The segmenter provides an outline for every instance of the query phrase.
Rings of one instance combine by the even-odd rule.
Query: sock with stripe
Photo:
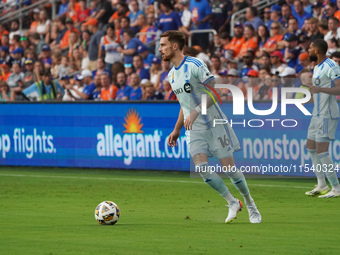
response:
[[[338,178],[334,169],[334,164],[328,152],[324,152],[324,153],[317,154],[322,164],[323,168],[324,170],[325,168],[327,178],[329,182],[332,186],[332,188],[338,191],[340,191],[340,187]]]
[[[208,168],[208,164],[207,162],[203,162],[199,164],[198,163],[199,170],[199,174],[208,185],[215,190],[230,204],[230,202],[235,201],[235,197],[231,194],[229,190],[226,186],[223,180],[217,173],[213,172],[211,172]]]
[[[325,175],[323,171],[321,166],[322,164],[319,158],[318,154],[317,154],[315,149],[308,149],[309,153],[310,153],[313,166],[314,170],[314,172],[317,178],[318,186],[320,188],[322,188],[326,187]]]
[[[252,205],[254,202],[251,196],[250,197],[250,192],[248,188],[247,183],[243,174],[242,171],[241,171],[235,167],[233,167],[231,171],[225,173],[228,176],[235,187],[240,193],[244,198],[246,206],[247,205]]]

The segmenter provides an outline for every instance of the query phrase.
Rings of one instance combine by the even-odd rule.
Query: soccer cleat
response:
[[[324,195],[318,196],[320,198],[335,198],[340,196],[340,191],[332,189],[332,190],[328,192],[328,193]]]
[[[248,206],[247,207],[249,215],[249,221],[252,223],[261,223],[262,217],[261,219],[261,215],[254,202],[252,205]]]
[[[319,188],[316,184],[315,187],[313,190],[305,192],[306,195],[311,196],[322,195],[326,194],[330,190],[328,186],[323,187],[325,188]]]
[[[225,223],[231,223],[234,219],[238,218],[236,217],[238,212],[241,211],[243,206],[241,201],[239,200],[238,200],[230,203],[230,204],[226,206],[229,207],[228,214],[227,219],[226,217]]]

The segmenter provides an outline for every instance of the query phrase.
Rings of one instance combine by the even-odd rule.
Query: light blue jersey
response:
[[[324,88],[329,88],[334,87],[334,81],[340,79],[340,68],[332,59],[326,58],[323,62],[316,66],[315,66],[313,74],[313,85]],[[336,96],[323,93],[315,93],[313,96],[314,103],[313,116],[316,117],[322,116],[323,118],[338,119],[339,117],[339,109],[337,101]]]
[[[173,91],[176,95],[183,110],[184,121],[196,107],[201,104],[201,94],[207,94],[206,90],[210,90],[202,83],[206,83],[215,78],[208,69],[205,63],[201,60],[196,58],[186,56],[178,68],[174,67],[168,72],[168,79],[171,85]],[[207,115],[199,114],[195,122],[194,122],[192,130],[205,130],[211,128],[213,125],[213,120],[216,119],[226,118],[217,104],[207,108]],[[215,94],[211,91],[212,94]]]

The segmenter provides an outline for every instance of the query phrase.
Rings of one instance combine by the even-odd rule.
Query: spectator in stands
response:
[[[41,81],[41,76],[39,75],[45,71],[45,70],[44,66],[41,60],[36,60],[38,61],[35,61],[33,70],[34,74],[34,78],[35,82],[37,82]]]
[[[93,92],[96,88],[96,86],[92,78],[93,74],[90,70],[84,69],[86,70],[82,70],[82,71],[78,77],[78,79],[82,79],[83,81],[84,86],[83,93],[79,95],[83,98],[81,99],[93,99]],[[97,75],[94,77],[98,76],[102,76],[100,75]],[[108,71],[107,73],[109,74]]]
[[[29,58],[25,60],[25,69],[23,81],[23,88],[27,88],[29,86],[33,83],[35,82],[33,70],[34,66],[34,60],[30,58]]]
[[[67,75],[71,73],[71,68],[69,64],[69,57],[67,56],[62,56],[61,59],[61,63],[58,67],[56,75],[60,78]],[[46,66],[45,67],[46,69]]]
[[[146,16],[144,14],[140,14],[139,16],[138,14],[137,20],[138,26],[140,29],[139,33],[141,33],[138,38],[142,43],[145,43],[146,41],[146,34],[142,34],[142,33],[146,33],[149,27],[147,23]]]
[[[128,95],[129,100],[141,100],[142,98],[142,90],[140,86],[140,82],[141,80],[139,76],[135,73],[134,73],[131,75],[130,86],[131,87],[129,97]]]
[[[214,43],[212,49],[210,51],[210,55],[215,55],[219,57],[224,57],[224,48],[223,50],[224,45],[220,37],[224,35],[223,34],[229,37],[230,37],[226,32],[222,32],[221,34],[214,35]]]
[[[339,40],[338,40],[333,37],[334,38],[332,38],[327,41],[328,47],[328,49],[326,55],[328,57],[330,57],[332,53],[333,53],[339,50]]]
[[[253,28],[257,31],[260,25],[264,25],[264,24],[261,18],[258,17],[258,15],[257,8],[252,6],[253,7],[250,7],[246,8],[245,19],[246,17],[246,22],[244,24],[245,28],[248,25],[252,25]]]
[[[258,68],[254,63],[254,59],[255,55],[253,51],[248,50],[242,57],[242,59],[244,64],[242,68],[241,75],[241,77],[243,77],[247,75],[247,74],[250,70],[254,70],[254,71],[258,72]]]
[[[258,37],[256,36],[256,32],[254,28],[251,24],[247,25],[246,25],[244,29],[244,37],[245,39],[242,45],[239,53],[238,56],[236,56],[237,59],[242,58],[242,57],[247,51],[251,51],[255,52],[257,50],[258,44]]]
[[[66,24],[67,30],[61,40],[59,44],[59,47],[63,52],[64,53],[68,54],[69,44],[69,37],[71,32],[76,32],[79,36],[80,34],[80,32],[74,27],[74,23],[72,19],[71,18],[67,18],[65,22]],[[57,44],[56,45],[57,47]]]
[[[265,7],[264,9],[263,16],[263,20],[265,24],[266,25],[269,20],[270,22],[270,19],[271,7]]]
[[[123,36],[124,40],[125,48],[126,49],[120,48],[117,49],[119,52],[124,54],[124,63],[132,64],[133,56],[135,56],[137,54],[137,50],[139,46],[143,45],[141,41],[140,41],[136,38],[134,38],[134,32],[130,29],[126,29],[124,32]]]
[[[328,25],[328,21],[326,19],[322,19],[324,20],[319,21],[319,29],[320,33],[324,35],[324,36],[329,32]]]
[[[12,65],[13,58],[9,55],[9,47],[7,46],[0,46],[0,61],[2,64],[5,63],[10,66],[11,65]]]
[[[51,79],[52,77],[49,69],[43,70],[40,74],[42,81],[36,82],[34,83],[29,87],[23,90],[24,95],[30,100],[33,101],[56,100],[57,100],[61,99],[64,93],[64,89],[60,86],[59,82]]]
[[[299,28],[300,29],[302,29],[305,20],[312,17],[312,14],[310,13],[305,12],[304,7],[303,9],[303,4],[301,0],[296,0],[294,1],[294,5],[295,13],[292,15],[298,20]]]
[[[281,78],[281,80],[283,87],[297,87],[300,85],[298,79],[296,79],[296,73],[295,69],[290,67],[286,67],[283,72],[279,75]],[[287,98],[292,98],[294,97],[294,93],[287,93]]]
[[[44,9],[40,11],[39,16],[39,21],[38,25],[36,29],[36,32],[40,35],[42,39],[44,39],[46,43],[49,43],[50,41],[50,34],[51,22],[46,11]]]
[[[337,7],[338,10],[335,12],[333,16],[337,18],[339,21],[340,23],[340,1],[336,1]]]
[[[120,1],[116,6],[116,10],[110,18],[108,22],[111,23],[113,23],[115,19],[116,20],[129,15],[129,10],[128,6],[124,1]]]
[[[334,60],[340,67],[340,52],[338,51],[333,53],[332,53],[330,57],[333,61]]]
[[[145,13],[141,10],[140,10],[138,1],[136,0],[131,0],[129,4],[131,5],[129,5],[131,9],[131,10],[128,16],[130,19],[131,28],[132,27],[138,27],[139,25],[139,23],[137,19],[139,15],[144,14]]]
[[[323,9],[323,3],[320,1],[315,1],[312,6],[312,8],[313,14],[312,12],[313,17],[318,18],[318,20],[321,20],[323,15],[322,11]]]
[[[180,18],[177,12],[174,11],[174,8],[171,1],[169,0],[161,0],[159,4],[160,4],[160,7],[161,13],[158,20],[158,29],[162,31],[160,32],[163,33],[168,30],[181,30],[187,32],[187,31],[183,26]]]
[[[309,46],[310,48],[311,41],[309,37],[303,34],[301,36],[300,34],[299,40],[299,44],[303,50],[304,51],[308,52]]]
[[[80,76],[77,74],[74,79],[75,80],[75,84],[74,85],[69,82],[69,78],[67,75],[62,77],[61,78],[60,83],[63,83],[65,91],[65,93],[62,99],[64,101],[72,101],[81,100],[80,92],[81,93],[82,93],[84,88],[82,79],[77,78]]]
[[[251,95],[253,99],[254,99],[257,94],[260,87],[259,85],[258,72],[252,69],[248,71],[246,75],[247,85],[246,83],[247,91],[247,98],[248,96],[248,92],[252,91],[251,92]],[[249,95],[250,97],[250,94]]]
[[[30,28],[27,33],[27,35],[29,35],[33,33],[34,33],[38,32],[36,30],[39,23],[39,16],[40,10],[38,8],[34,8],[36,9],[33,9],[33,16],[32,14],[33,21],[31,21]]]
[[[12,66],[12,71],[7,80],[7,83],[10,88],[14,88],[19,86],[21,87],[23,86],[24,74],[25,73],[21,72],[21,68],[20,64],[15,62]],[[19,84],[20,82],[20,86]]]
[[[225,58],[227,59],[232,58],[238,55],[241,49],[243,42],[244,44],[245,39],[243,35],[243,26],[241,22],[236,22],[234,25],[234,36],[231,41],[225,48],[226,52],[225,53]]]
[[[125,64],[124,67],[125,68],[124,72],[126,76],[126,84],[129,85],[130,85],[130,82],[131,76],[134,72],[135,73],[134,69],[132,65],[133,64]]]
[[[14,35],[12,39],[12,44],[10,48],[10,49],[14,50],[20,47],[20,41],[21,37],[18,35]]]
[[[160,91],[163,92],[163,90],[162,83],[160,83],[161,67],[161,61],[159,58],[155,57],[152,61],[152,63],[150,69],[150,81],[155,85],[155,89]]]
[[[265,68],[270,70],[271,68],[270,55],[267,53],[263,53],[263,54],[258,61],[258,65],[259,64],[261,68]],[[283,57],[283,54],[282,55]]]
[[[169,61],[161,61],[161,68],[159,81],[160,85],[156,84],[154,85],[160,88],[162,91],[164,88],[164,80],[166,80],[168,76],[168,72],[169,72],[171,68],[170,63]]]
[[[266,25],[269,30],[270,28],[272,23],[275,22],[280,22],[280,24],[282,20],[281,13],[281,6],[275,4],[271,6],[270,11],[270,20],[265,23],[265,25]]]
[[[295,34],[291,34],[286,40],[285,43],[284,58],[288,66],[288,67],[295,68],[295,67],[297,63],[297,59],[299,55],[302,51],[302,47],[298,45],[299,43],[299,39]]]
[[[3,33],[1,36],[1,45],[4,46],[10,47],[9,40],[9,34]]]
[[[309,25],[310,29],[308,34],[306,35],[309,36],[310,40],[313,41],[316,39],[323,39],[324,37],[324,35],[320,33],[319,28],[319,20],[317,18],[313,17],[309,19]]]
[[[280,23],[278,22],[272,22],[271,26],[270,27],[270,36],[271,36],[264,45],[263,49],[262,50],[267,53],[270,54],[274,52],[274,51],[278,49],[278,42],[282,41],[283,36],[282,33],[282,27]]]
[[[289,19],[293,17],[292,12],[291,6],[287,4],[283,4],[282,7],[282,25],[284,29],[287,29],[288,27]]]
[[[1,64],[0,62],[0,81],[7,81],[8,78],[11,73],[10,70],[9,66],[6,62],[2,62]]]
[[[71,55],[70,58],[70,62],[71,70],[75,71],[74,72],[78,71],[82,69],[81,66],[83,58],[82,54],[80,52],[80,48],[82,47],[78,47],[73,50]]]
[[[299,88],[303,88],[308,90],[310,88],[308,87],[313,85],[312,78],[312,74],[310,70],[311,69],[303,69],[300,74],[300,78],[301,84],[299,87]],[[306,97],[304,93],[296,93],[294,97],[294,98],[299,99]]]
[[[81,35],[83,42],[82,40],[82,44],[83,48],[88,48],[89,46],[90,41],[91,37],[91,33],[88,29],[84,29],[86,30],[82,31],[82,37]]]
[[[211,6],[213,17],[211,21],[211,24],[212,28],[219,32],[225,31],[229,33],[230,31],[230,18],[232,14],[233,9],[233,5],[231,0],[218,0],[214,1],[211,1]]]
[[[270,74],[266,68],[260,68],[258,78],[259,88],[257,92],[254,96],[254,100],[267,100],[268,98],[268,92],[270,88],[269,84],[270,84],[269,82],[271,78]]]
[[[284,57],[282,52],[280,51],[276,51],[272,53],[270,57],[270,62],[272,66],[271,71],[271,73],[277,75],[282,74],[282,73],[287,66],[285,63]]]
[[[99,53],[99,57],[104,57],[105,54],[105,57],[106,69],[110,71],[114,62],[122,62],[121,54],[117,50],[120,46],[121,48],[120,44],[116,42],[115,37],[116,37],[115,32],[114,25],[110,23],[107,27],[107,34],[102,37],[100,41]]]
[[[30,42],[26,36],[22,37],[20,39],[20,48],[21,46],[24,50],[24,51],[28,49],[30,45]]]
[[[326,17],[324,18],[329,19],[330,17],[334,17],[334,15],[336,12],[337,11],[337,7],[335,3],[331,1],[328,1],[324,8],[325,14],[326,12]]]
[[[24,59],[24,52],[23,48],[19,47],[17,49],[13,50],[11,54],[12,58],[12,63],[14,63],[14,62],[19,64],[21,68],[22,67],[24,66],[25,57]]]
[[[104,58],[98,58],[96,62],[96,71],[95,69],[92,73],[92,77],[95,77],[96,75],[100,75],[104,72],[108,72],[111,76],[111,70],[107,70],[106,67],[105,63]]]
[[[268,40],[270,36],[269,32],[266,26],[264,25],[260,25],[258,28],[257,34],[258,40],[258,50],[256,51],[256,55],[257,57],[261,57],[262,56],[264,52],[263,49],[265,44]]]
[[[59,44],[67,30],[68,30],[65,23],[65,16],[61,16],[56,18],[52,25],[51,34],[50,39],[53,41],[49,44],[52,49],[59,48]]]
[[[140,55],[137,55],[133,57],[133,66],[135,70],[135,71],[139,76],[142,79],[150,79],[150,74],[149,70],[148,70],[144,68],[143,59]]]
[[[163,84],[164,92],[164,100],[177,100],[175,93],[172,90],[172,88],[169,81],[168,82],[168,78],[166,79],[165,79]]]
[[[176,9],[178,13],[181,18],[182,25],[188,30],[190,29],[191,13],[189,9],[190,0],[181,0],[175,5],[175,9]],[[221,7],[220,10],[222,10]],[[217,0],[216,2],[218,2]],[[213,2],[212,4],[214,4]]]
[[[149,27],[148,26],[147,32],[157,32],[157,28],[158,29],[156,24],[156,20],[153,13],[149,13],[148,15],[147,13],[147,23]],[[152,35],[148,35],[146,36],[146,40],[145,44],[149,45],[149,47],[153,47],[155,44],[154,40],[156,39],[156,34]]]
[[[24,36],[24,34],[22,30],[20,30],[19,26],[19,22],[18,20],[14,20],[12,21],[11,22],[11,27],[9,35],[10,44],[12,44],[12,39],[14,35]]]
[[[223,67],[221,62],[220,57],[219,57],[215,55],[214,55],[210,57],[211,61],[211,72],[214,76],[219,75],[222,73],[222,74],[227,73],[227,70]]]
[[[90,9],[87,8],[86,4],[86,0],[79,0],[79,9],[76,10],[76,23],[78,26],[82,23],[86,21],[86,20],[90,15]]]
[[[154,84],[149,81],[147,81],[141,85],[143,93],[142,100],[163,100],[164,98],[162,94],[154,88]]]
[[[100,29],[101,30],[105,24],[107,24],[109,20],[113,13],[113,10],[110,3],[106,0],[97,0],[97,10],[98,10],[96,14],[93,18],[97,20],[98,22],[98,29]]]
[[[299,56],[298,58],[299,62],[298,60],[298,65],[296,67],[296,73],[300,74],[299,73],[304,69],[308,69],[311,70],[310,63],[309,54],[306,52],[302,52]]]
[[[329,31],[324,37],[324,39],[326,42],[332,38],[334,37],[335,38],[338,40],[340,39],[340,33],[339,20],[337,18],[333,17],[329,17],[328,21],[328,25]]]
[[[53,53],[51,57],[52,61],[51,72],[53,79],[57,79],[59,75],[57,73],[59,66],[61,63],[61,61],[62,55],[60,51],[57,51],[53,52]]]
[[[73,53],[74,50],[78,49],[81,45],[81,40],[78,34],[79,33],[73,32],[71,32],[69,36],[69,45],[68,56],[71,57]]]
[[[191,16],[192,25],[191,29],[193,30],[197,30],[210,29],[210,21],[213,17],[212,11],[208,1],[206,0],[196,0],[190,2],[190,6]],[[209,45],[209,33],[194,33],[192,36],[192,41],[193,45],[200,45],[203,50],[205,51],[208,49]],[[184,30],[186,33],[188,32]]]
[[[143,60],[143,64],[144,68],[149,69],[151,67],[152,59],[156,56],[150,52],[149,48],[144,45],[140,45],[137,50],[137,53],[141,56]]]
[[[85,24],[88,28],[88,29],[92,34],[89,44],[88,52],[89,54],[89,60],[88,69],[92,71],[96,69],[96,61],[98,57],[98,52],[100,44],[100,41],[104,34],[103,33],[98,27],[98,22],[95,18],[90,18]],[[104,14],[105,13],[101,14],[104,15]]]
[[[62,16],[66,15],[68,10],[69,0],[61,0],[61,3],[59,7],[58,16]]]
[[[131,88],[130,86],[126,84],[126,77],[124,72],[121,72],[117,74],[117,86],[119,89],[117,92],[116,96],[116,100],[129,100],[130,92],[131,92]],[[132,76],[131,74],[131,78],[132,80]],[[131,83],[131,80],[130,81]]]
[[[11,99],[11,93],[10,88],[6,82],[2,80],[0,82],[0,100],[1,102],[10,101],[15,101]]]
[[[98,75],[96,75],[94,79],[95,88],[92,93],[90,97],[92,99],[96,101],[102,100],[101,97],[102,84],[101,83],[101,77]]]
[[[297,19],[294,17],[289,19],[288,27],[285,32],[285,34],[283,40],[285,40],[292,34],[294,34],[299,37],[302,33],[302,32],[299,28],[299,24]]]
[[[44,64],[45,68],[51,68],[52,64],[51,54],[51,50],[49,46],[50,45],[45,44],[45,46],[44,44],[42,48],[42,52],[39,56],[39,60],[40,58],[41,60]]]

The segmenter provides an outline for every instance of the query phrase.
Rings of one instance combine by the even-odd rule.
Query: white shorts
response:
[[[235,151],[240,150],[239,142],[232,128],[229,123],[222,125],[217,125],[211,129],[205,130],[194,130],[186,131],[187,141],[188,146],[191,157],[199,153],[203,153],[210,157],[213,155],[219,159],[231,157]]]
[[[307,138],[314,141],[319,142],[329,142],[335,139],[335,134],[338,122],[338,119],[334,119],[319,117],[312,117],[308,130]]]

